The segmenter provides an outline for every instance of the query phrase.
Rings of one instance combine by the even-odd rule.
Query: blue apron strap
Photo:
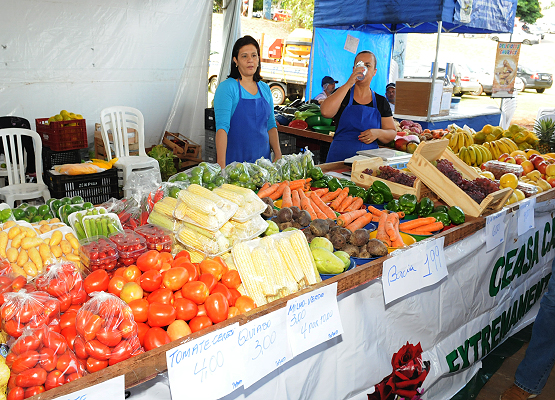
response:
[[[237,81],[239,92],[239,99],[242,99],[241,91],[241,87],[240,82],[238,79]]]
[[[351,106],[353,102],[354,96],[354,90],[352,87],[350,90],[350,99],[348,105],[349,106]]]

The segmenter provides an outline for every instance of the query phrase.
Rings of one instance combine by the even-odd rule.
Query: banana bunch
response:
[[[449,139],[449,146],[452,150],[455,153],[459,152],[462,147],[468,147],[474,144],[474,140],[471,132],[460,128],[455,130],[444,136],[445,139]]]
[[[459,149],[458,157],[464,162],[468,165],[478,167],[482,164],[493,159],[492,153],[483,145],[472,144],[468,146],[469,147],[464,146]]]
[[[518,145],[510,139],[506,138],[502,138],[497,140],[489,142],[485,142],[483,145],[490,151],[492,155],[494,160],[498,159],[500,155],[505,153],[510,154],[514,151],[519,150]]]

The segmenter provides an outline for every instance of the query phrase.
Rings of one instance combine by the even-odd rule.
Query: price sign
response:
[[[239,327],[237,339],[239,347],[244,359],[244,387],[247,388],[291,359],[292,355],[287,336],[287,308],[283,308],[279,310],[256,319]]]
[[[486,217],[486,251],[488,252],[492,250],[504,242],[505,223],[504,218],[506,214],[505,210],[494,214],[490,215]]]
[[[518,212],[518,235],[522,235],[531,229],[535,228],[534,220],[534,216],[535,198],[531,198],[521,202]]]
[[[237,340],[239,324],[236,323],[227,327],[205,335],[166,352],[166,356],[171,395],[175,399],[191,398],[208,400],[223,397],[242,385],[243,366]]]
[[[444,246],[444,238],[442,237],[434,240],[424,242],[417,246],[409,249],[383,262],[382,284],[386,304],[422,288],[435,284],[448,275],[443,248]]]
[[[286,308],[287,312],[287,331],[290,345],[294,356],[298,355],[332,338],[342,334],[343,330],[339,313],[337,302],[337,282],[298,297],[292,300],[288,301]]]
[[[70,394],[58,397],[54,400],[104,400],[108,399],[121,400],[125,400],[125,376],[122,375],[117,377],[92,386],[86,388]]]

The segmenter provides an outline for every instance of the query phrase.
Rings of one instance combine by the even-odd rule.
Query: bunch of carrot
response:
[[[322,201],[327,202],[331,202],[330,207],[334,210],[338,212],[348,212],[358,210],[363,206],[363,200],[359,197],[349,196],[349,188],[345,186],[345,188],[337,190],[333,192],[329,192],[322,197]]]
[[[405,247],[406,245],[402,239],[399,230],[399,215],[396,213],[382,213],[380,217],[379,216],[378,227],[376,233],[376,239],[382,241],[386,246],[391,247]]]
[[[409,234],[422,235],[432,235],[436,231],[443,229],[444,226],[442,222],[438,221],[433,217],[424,217],[402,223],[400,226],[401,231]]]
[[[293,181],[285,181],[271,185],[267,182],[262,186],[258,193],[259,198],[269,197],[274,201],[282,197],[286,187],[288,188],[290,192],[299,189],[306,191],[310,189],[311,177],[306,179],[301,179]]]
[[[282,208],[295,206],[302,210],[308,211],[312,219],[335,219],[336,215],[334,211],[322,201],[316,192],[309,192],[305,193],[302,189],[290,190],[286,187],[282,196]],[[325,193],[324,189],[323,193]]]

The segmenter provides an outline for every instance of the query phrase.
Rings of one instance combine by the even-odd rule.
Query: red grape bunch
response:
[[[468,180],[463,178],[461,173],[455,169],[452,163],[445,159],[437,160],[437,169],[441,172],[457,185],[475,201],[480,204],[489,194],[499,190],[499,184],[486,178],[478,178],[473,181]]]
[[[416,178],[415,176],[410,176],[404,173],[397,169],[393,168],[390,166],[379,166],[379,177],[399,184],[407,186],[412,187]]]

